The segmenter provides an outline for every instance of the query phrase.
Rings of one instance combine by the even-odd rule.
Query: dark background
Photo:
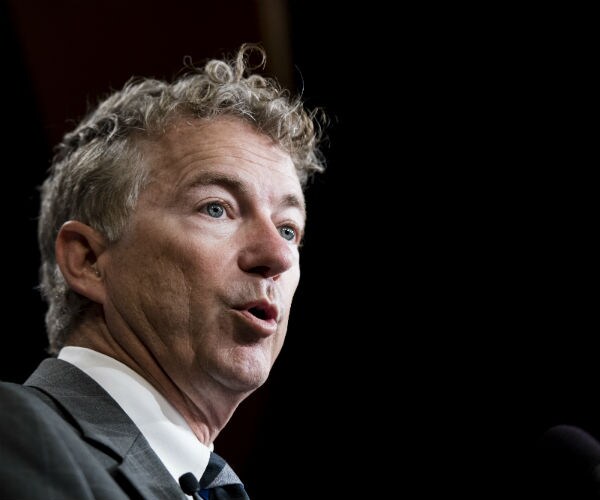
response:
[[[594,176],[598,164],[591,102],[588,16],[584,12],[516,7],[478,9],[434,8],[413,9],[314,1],[149,2],[4,0],[0,3],[4,172],[3,231],[5,345],[0,358],[0,379],[22,382],[45,355],[44,308],[36,292],[38,258],[36,236],[38,192],[55,145],[97,99],[135,75],[172,79],[188,54],[196,63],[234,51],[243,42],[262,42],[269,54],[268,72],[303,95],[309,107],[322,106],[332,119],[325,151],[329,170],[308,189],[309,223],[302,259],[303,273],[286,345],[268,383],[242,405],[215,445],[246,482],[252,499],[288,498],[284,486],[299,492],[311,482],[308,467],[318,466],[317,497],[395,498],[417,486],[420,498],[439,492],[481,498],[522,496],[551,498],[535,450],[540,434],[551,425],[571,422],[600,437],[598,342],[597,199]]]

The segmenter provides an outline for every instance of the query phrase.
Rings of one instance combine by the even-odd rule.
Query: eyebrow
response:
[[[184,187],[187,191],[199,187],[215,185],[220,186],[229,190],[235,192],[250,196],[250,191],[246,184],[242,182],[239,178],[226,174],[218,172],[204,172],[192,178],[194,179]],[[283,196],[279,202],[279,206],[286,208],[297,208],[306,220],[306,207],[303,199],[292,193]]]

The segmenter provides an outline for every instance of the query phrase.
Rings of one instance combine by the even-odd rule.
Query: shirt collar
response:
[[[61,349],[58,358],[71,363],[88,375],[106,391],[121,407],[143,434],[150,446],[176,481],[186,472],[192,472],[198,479],[203,475],[208,463],[213,445],[206,446],[200,442],[182,416],[150,383],[124,364],[110,357],[87,348],[68,346]]]

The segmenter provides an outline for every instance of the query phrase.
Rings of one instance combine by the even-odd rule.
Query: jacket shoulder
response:
[[[7,382],[0,382],[0,474],[0,498],[10,498],[31,499],[52,497],[51,491],[57,498],[74,498],[83,499],[94,498],[95,482],[100,481],[108,487],[113,498],[126,498],[118,488],[111,487],[112,480],[99,464],[74,428],[70,425],[55,411],[49,408],[49,404],[34,389]]]
[[[20,417],[25,418],[32,418],[36,420],[45,419],[48,414],[48,402],[43,401],[44,396],[35,394],[33,389],[15,383],[7,382],[0,382],[0,400],[2,404],[0,406],[0,422],[14,421],[15,425],[19,423]],[[3,424],[0,431],[7,430]]]

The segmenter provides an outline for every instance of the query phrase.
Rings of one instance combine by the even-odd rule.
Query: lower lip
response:
[[[277,322],[275,319],[271,319],[267,320],[258,318],[246,310],[234,310],[235,313],[243,319],[244,323],[250,326],[254,332],[258,333],[260,336],[267,337],[275,333],[277,329]]]

